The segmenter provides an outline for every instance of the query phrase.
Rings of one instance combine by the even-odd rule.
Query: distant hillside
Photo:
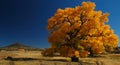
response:
[[[19,42],[13,44],[3,47],[1,47],[0,50],[4,50],[13,51],[20,49],[24,49],[30,51],[35,51],[39,50],[42,51],[43,49],[33,47],[25,45],[21,43],[17,43]]]

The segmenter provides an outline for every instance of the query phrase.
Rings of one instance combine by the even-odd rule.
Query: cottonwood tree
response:
[[[102,11],[96,11],[95,8],[95,3],[91,2],[82,2],[82,4],[81,6],[77,6],[74,8],[72,8],[58,9],[56,13],[50,19],[49,17],[47,29],[50,33],[50,37],[49,35],[48,40],[50,42],[51,46],[50,48],[54,49],[55,52],[58,52],[62,54],[60,55],[67,56],[72,55],[72,51],[79,51],[80,55],[80,57],[92,56],[96,54],[100,54],[106,51],[109,52],[113,51],[114,48],[118,46],[118,37],[110,27],[107,22],[108,22],[108,18],[109,14],[107,13],[102,13]]]

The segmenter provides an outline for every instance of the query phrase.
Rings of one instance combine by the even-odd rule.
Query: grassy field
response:
[[[120,54],[110,54],[99,57],[91,58],[80,58],[80,60],[77,64],[77,62],[71,62],[71,59],[67,57],[44,57],[41,55],[41,51],[24,51],[26,52],[22,51],[2,51],[4,52],[0,52],[0,65],[120,65]],[[25,61],[21,60],[15,61],[5,60],[3,59],[9,56],[10,56],[14,58],[33,58],[38,60],[29,60]]]

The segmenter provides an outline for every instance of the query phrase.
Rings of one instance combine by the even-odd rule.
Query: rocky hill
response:
[[[21,43],[17,43],[19,42],[13,44],[3,47],[1,47],[0,50],[15,51],[19,49],[22,49],[30,51],[39,51],[37,50],[42,51],[43,49],[33,47],[25,45]]]

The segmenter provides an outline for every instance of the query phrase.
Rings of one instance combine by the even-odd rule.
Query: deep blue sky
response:
[[[50,45],[47,40],[48,35],[49,37],[48,31],[46,31],[47,21],[47,19],[54,15],[54,14],[58,8],[74,7],[81,4],[82,1],[91,1],[96,3],[96,10],[102,10],[105,14],[105,12],[109,12],[110,13],[109,20],[109,24],[110,24],[112,29],[114,29],[116,34],[120,37],[120,27],[119,29],[120,23],[120,1],[118,0],[0,0],[0,47],[3,46],[11,44],[16,42],[20,42],[27,45],[36,47],[45,48],[50,46]]]

